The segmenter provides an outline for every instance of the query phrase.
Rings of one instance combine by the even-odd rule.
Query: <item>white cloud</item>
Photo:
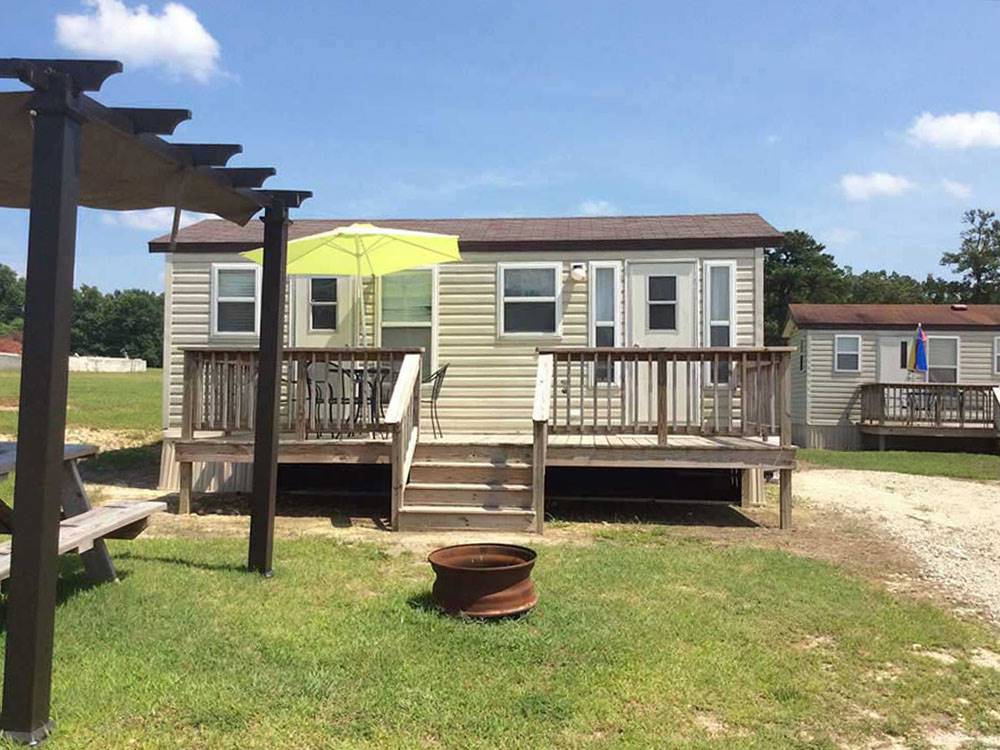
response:
[[[968,198],[972,193],[972,187],[966,184],[948,179],[941,179],[941,187],[953,197],[961,199]]]
[[[587,216],[604,216],[615,215],[619,213],[618,208],[609,201],[602,199],[588,199],[583,201],[578,205],[576,210],[580,215]]]
[[[926,112],[917,117],[908,132],[910,136],[918,142],[944,149],[964,149],[980,147],[1000,148],[1000,114],[994,111],[981,111],[977,112],[962,112],[937,116]]]
[[[860,238],[860,233],[856,230],[843,227],[834,227],[825,234],[826,243],[830,245],[843,245],[851,243]]]
[[[848,199],[854,201],[865,201],[878,196],[896,196],[913,189],[916,185],[905,177],[882,172],[873,172],[868,174],[844,174],[840,180],[840,187]]]
[[[112,212],[104,212],[101,217],[102,222],[111,226],[117,226],[149,232],[159,231],[164,233],[172,228],[174,209],[166,207],[152,209]],[[180,223],[181,228],[206,218],[212,218],[212,215],[194,212],[182,211]]]
[[[219,72],[220,45],[202,25],[193,11],[180,3],[168,2],[159,15],[152,13],[145,4],[130,8],[121,0],[82,0],[92,10],[79,14],[60,14],[56,16],[56,41],[65,48],[85,56],[120,59],[129,66],[140,67],[164,66],[171,75],[178,77],[188,76],[203,83]]]

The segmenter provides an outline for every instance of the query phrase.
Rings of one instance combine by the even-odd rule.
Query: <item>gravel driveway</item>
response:
[[[892,473],[831,469],[809,469],[795,474],[796,497],[821,508],[839,509],[858,514],[879,524],[894,538],[912,551],[924,563],[928,576],[962,599],[980,607],[996,622],[1000,622],[1000,482],[980,482]]]

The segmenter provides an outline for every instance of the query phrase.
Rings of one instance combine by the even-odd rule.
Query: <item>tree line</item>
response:
[[[93,286],[83,285],[73,292],[73,313],[71,329],[71,351],[75,354],[117,357],[126,356],[145,359],[150,367],[162,367],[163,294],[140,289],[127,289],[105,293]],[[0,336],[18,335],[23,327],[25,292],[25,280],[10,267],[0,263]]]
[[[787,319],[787,308],[790,303],[947,304],[960,302],[975,304],[1000,304],[1000,222],[993,211],[974,209],[964,213],[959,249],[942,253],[940,265],[948,269],[954,278],[945,278],[929,273],[922,281],[909,275],[884,270],[856,272],[849,266],[840,266],[819,241],[800,229],[786,232],[784,246],[767,250],[765,257],[765,340],[768,345],[782,344],[781,334]]]

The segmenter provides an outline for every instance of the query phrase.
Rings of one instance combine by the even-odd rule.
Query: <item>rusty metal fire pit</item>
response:
[[[430,554],[428,559],[437,576],[431,593],[436,604],[449,615],[462,615],[475,618],[497,618],[514,616],[528,612],[536,605],[538,597],[531,579],[531,574],[536,558],[536,552],[526,547],[504,544],[465,544],[439,548]]]

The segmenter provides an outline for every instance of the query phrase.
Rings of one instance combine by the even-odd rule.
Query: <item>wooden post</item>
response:
[[[791,528],[792,498],[792,469],[781,469],[779,472],[779,498],[780,528],[784,530]]]
[[[183,385],[181,431],[181,440],[187,440],[193,439],[197,395],[200,363],[194,352],[185,350],[183,364]],[[191,513],[191,506],[193,475],[193,466],[191,462],[184,461],[179,463],[179,489],[178,512],[185,515]]]
[[[263,219],[264,227],[261,322],[254,442],[253,482],[248,569],[266,576],[272,575],[272,558],[278,463],[278,407],[280,399],[287,256],[288,224],[288,206],[275,198],[266,209]]]
[[[63,461],[80,157],[81,116],[76,108],[78,90],[66,74],[50,73],[46,89],[33,98],[34,126],[23,349],[20,388],[13,522],[17,532],[13,537],[2,708],[0,727],[4,735],[16,741],[36,744],[49,734],[53,725],[49,717],[58,556],[58,539],[63,479]]]
[[[780,407],[780,446],[785,447],[790,447],[792,443],[791,438],[791,399],[790,376],[790,355],[785,352],[780,354],[780,392],[778,400]],[[780,469],[779,474],[779,495],[780,529],[787,529],[791,528],[792,502],[792,469]]]
[[[535,515],[535,531],[540,534],[544,533],[545,493],[545,484],[547,453],[547,435],[548,421],[533,421],[532,495],[532,502]]]
[[[667,404],[668,400],[667,385],[667,372],[665,356],[661,354],[657,359],[657,396],[656,400],[657,406],[657,441],[659,446],[666,446],[668,443],[668,421]]]

